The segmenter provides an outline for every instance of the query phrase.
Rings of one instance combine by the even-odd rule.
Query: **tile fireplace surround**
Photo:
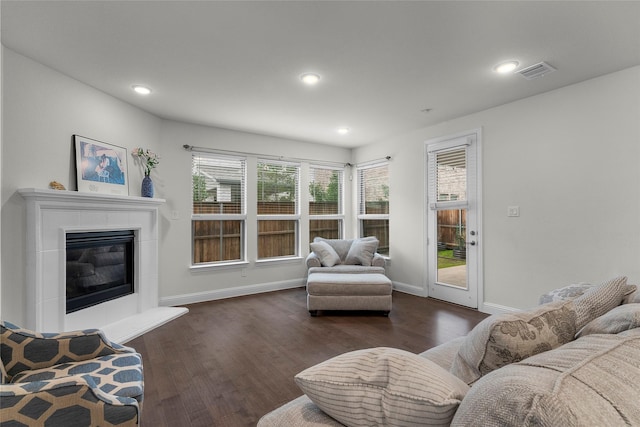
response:
[[[164,203],[163,199],[108,195],[70,191],[31,189],[17,190],[26,201],[27,212],[26,225],[26,327],[40,332],[52,332],[94,328],[102,329],[111,340],[122,343],[134,338],[187,312],[185,307],[158,307],[158,225],[159,207]],[[134,256],[136,265],[134,273],[135,288],[134,293],[68,314],[66,312],[66,232],[108,231],[109,230],[135,230]]]

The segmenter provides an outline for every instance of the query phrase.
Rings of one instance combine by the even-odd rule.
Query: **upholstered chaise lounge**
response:
[[[8,322],[0,322],[1,381],[0,388],[0,424],[9,426],[139,426],[143,391],[142,357],[134,349],[111,343],[99,329],[51,334],[42,334],[20,328]]]
[[[360,239],[325,239],[316,237],[311,245],[312,252],[308,256],[306,260],[308,269],[307,288],[307,304],[310,315],[315,316],[320,310],[357,310],[378,311],[388,315],[392,307],[392,283],[385,275],[385,258],[377,252],[378,240],[374,237],[368,237]]]

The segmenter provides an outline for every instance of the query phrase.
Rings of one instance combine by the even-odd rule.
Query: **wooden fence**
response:
[[[466,235],[466,209],[453,209],[451,210],[442,210],[437,212],[438,236],[438,241],[439,245],[446,245],[447,248],[453,248],[458,246],[457,234],[462,232],[462,237]]]
[[[200,263],[239,260],[242,255],[241,250],[244,239],[242,232],[241,221],[229,220],[222,221],[214,220],[199,220],[193,222],[193,263]],[[265,258],[295,255],[296,251],[296,221],[278,220],[259,220],[258,225],[258,258]],[[310,241],[317,236],[329,239],[341,238],[339,220],[329,219],[325,220],[309,220]],[[380,253],[388,254],[389,245],[388,226],[388,220],[366,220],[364,224],[363,235],[367,236],[376,235],[380,241],[379,248]],[[239,213],[239,205],[231,203],[199,202],[194,207],[194,213],[199,214],[225,213],[230,214]],[[284,213],[295,213],[295,204],[286,202],[260,202],[259,212]],[[313,214],[337,214],[337,204],[328,202],[311,203],[310,210]],[[388,212],[388,207],[376,202],[366,210],[370,213],[384,213]]]

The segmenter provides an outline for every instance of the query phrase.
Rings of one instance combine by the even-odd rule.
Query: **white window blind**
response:
[[[193,152],[192,157],[192,179],[193,213],[202,215],[211,214],[246,214],[245,196],[246,158],[233,157]]]
[[[192,198],[193,202],[192,225],[192,265],[216,264],[246,261],[245,242],[246,218],[246,158],[225,156],[209,153],[192,152]]]
[[[309,242],[313,241],[315,237],[320,237],[328,239],[335,239],[342,238],[344,225],[343,193],[344,183],[343,179],[345,170],[341,169],[312,165],[309,169]]]
[[[450,208],[454,205],[464,207],[467,203],[467,146],[451,149],[435,150],[429,153],[429,197],[431,209],[446,209]]]
[[[343,214],[343,208],[342,204],[343,196],[343,178],[344,174],[342,170],[336,169],[311,166],[309,174],[309,209],[310,215],[338,215]]]
[[[257,166],[257,196],[258,204],[257,215],[295,215],[299,213],[298,205],[300,164],[262,160],[259,160]]]
[[[366,214],[389,214],[389,181],[388,164],[384,163],[358,169],[359,183],[359,212],[361,215]]]
[[[359,211],[358,215],[359,227],[359,233],[361,237],[370,236],[375,236],[379,240],[378,253],[389,256],[389,175],[388,162],[369,165],[365,167],[358,168],[358,197]]]

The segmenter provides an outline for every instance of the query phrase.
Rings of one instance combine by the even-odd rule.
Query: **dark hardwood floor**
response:
[[[302,394],[293,380],[294,375],[306,368],[346,351],[379,346],[394,347],[418,353],[456,337],[464,335],[487,315],[440,301],[394,292],[393,309],[388,317],[362,313],[328,313],[312,318],[306,309],[306,291],[301,288],[289,290],[189,305],[189,313],[126,344],[143,354],[145,381],[145,394],[141,421],[144,427],[235,426],[255,426],[261,416],[288,401]]]

